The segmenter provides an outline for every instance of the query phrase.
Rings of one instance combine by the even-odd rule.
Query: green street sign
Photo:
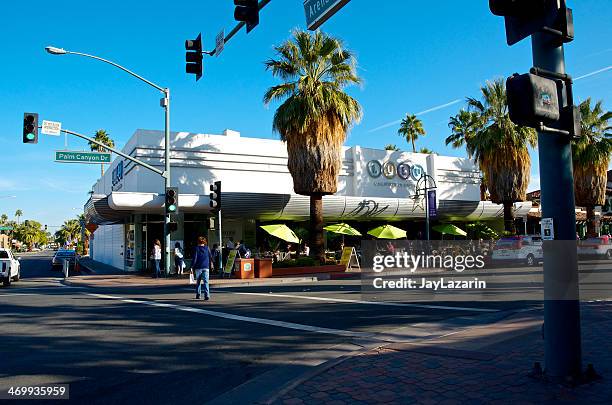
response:
[[[81,163],[90,164],[111,163],[111,153],[107,152],[95,152],[73,151],[55,151],[55,161],[62,163]]]
[[[336,13],[340,9],[347,4],[351,0],[304,0],[304,6],[306,17],[307,26],[308,30],[315,30]]]

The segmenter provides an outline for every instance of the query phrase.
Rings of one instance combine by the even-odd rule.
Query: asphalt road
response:
[[[366,302],[359,281],[335,281],[264,287],[214,289],[211,302],[195,301],[189,287],[138,288],[134,287],[104,288],[69,287],[62,284],[59,273],[50,269],[50,253],[22,256],[22,280],[8,288],[0,288],[0,359],[0,389],[6,390],[11,387],[64,383],[70,384],[70,403],[105,404],[144,403],[148,404],[203,403],[213,400],[230,401],[233,389],[247,382],[252,382],[251,391],[241,391],[241,403],[250,403],[259,393],[280,386],[286,381],[320,363],[364,347],[374,347],[392,341],[414,341],[436,337],[475,323],[486,323],[507,315],[511,311],[542,304],[531,282],[526,286],[518,282],[528,274],[535,279],[542,269],[497,269],[500,277],[508,277],[510,284],[498,286],[504,290],[523,290],[523,299],[482,300],[477,297],[468,297],[458,300],[442,295],[433,300],[409,295],[391,301],[380,295],[376,303]],[[600,274],[610,274],[609,268]]]

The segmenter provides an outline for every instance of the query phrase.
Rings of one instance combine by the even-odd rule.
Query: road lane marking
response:
[[[234,294],[243,295],[262,296],[300,299],[318,301],[357,304],[368,305],[390,306],[397,307],[410,307],[430,309],[438,309],[477,312],[499,312],[499,310],[494,309],[471,307],[447,306],[424,304],[402,303],[379,301],[368,301],[336,298],[332,298],[308,296],[285,294],[263,293],[242,292],[226,291],[220,291],[216,290],[215,293]]]
[[[115,300],[128,303],[140,304],[157,307],[174,309],[182,311],[202,314],[230,320],[253,323],[296,330],[355,338],[370,339],[384,341],[400,341],[399,339],[384,334],[348,331],[344,330],[320,327],[276,320],[244,316],[221,312],[173,304],[164,303],[153,301],[149,301],[130,299],[118,296],[90,293],[82,293],[86,295],[98,298]],[[407,341],[405,338],[401,341]]]
[[[14,293],[10,294],[0,294],[0,297],[20,296],[30,296],[41,295],[43,294],[25,293]]]

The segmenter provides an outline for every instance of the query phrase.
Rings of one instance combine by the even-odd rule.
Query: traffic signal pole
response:
[[[163,89],[164,94],[164,98],[160,100],[162,105],[165,109],[165,148],[164,152],[165,166],[164,176],[165,186],[164,191],[171,187],[170,166],[170,89],[168,88]],[[170,214],[165,211],[164,218],[165,251],[165,267],[164,267],[166,276],[170,275],[171,242],[169,225],[170,223]]]
[[[553,219],[555,237],[553,241],[544,241],[544,317],[545,369],[547,377],[562,379],[579,376],[582,370],[581,361],[581,337],[578,268],[576,242],[576,223],[571,143],[570,137],[538,132],[538,147],[540,170],[542,217]],[[557,36],[546,32],[538,32],[532,35],[532,49],[534,66],[561,74],[565,73],[564,49]]]

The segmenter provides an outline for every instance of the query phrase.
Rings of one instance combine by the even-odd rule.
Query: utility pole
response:
[[[542,218],[553,218],[555,237],[555,241],[544,241],[544,312],[545,368],[547,376],[557,378],[580,375],[582,370],[581,361],[581,339],[578,271],[576,241],[576,223],[571,143],[570,137],[538,132],[538,143],[541,189]],[[542,31],[532,34],[532,48],[534,67],[565,75],[564,46],[554,34]]]

